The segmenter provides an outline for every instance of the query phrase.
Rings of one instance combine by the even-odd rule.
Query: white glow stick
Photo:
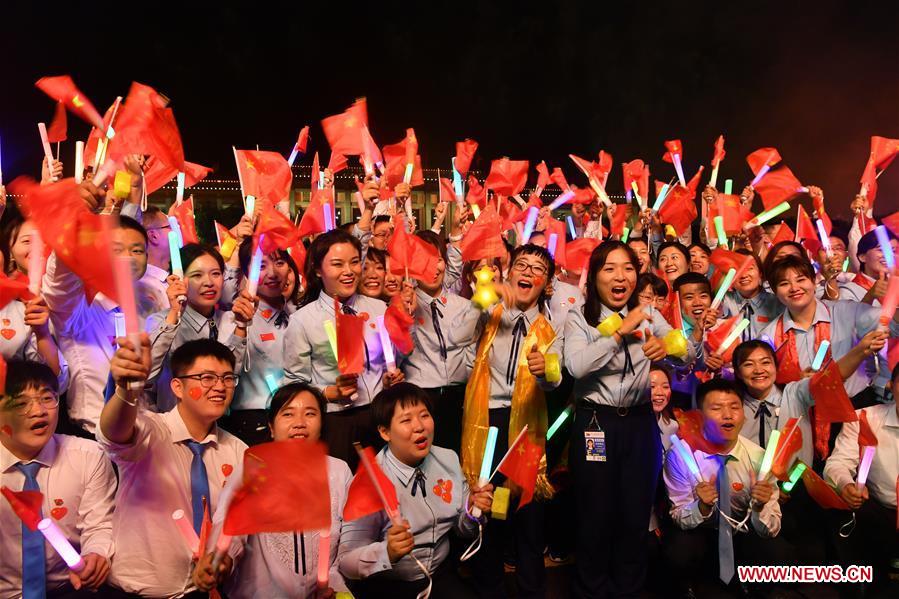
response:
[[[323,212],[323,216],[324,228],[326,232],[330,231],[334,229],[333,214],[332,216],[331,205],[329,202],[321,203],[321,205]]]
[[[895,257],[887,230],[884,225],[880,225],[875,228],[876,236],[885,261],[889,269],[891,275],[896,265]]]
[[[491,425],[488,429],[488,433],[487,437],[479,475],[478,486],[481,487],[489,483],[492,465],[495,453],[495,449],[498,436],[498,428]],[[481,510],[474,505],[471,511],[473,517],[478,518],[481,516]]]
[[[392,344],[384,322],[384,315],[379,315],[376,319],[377,321],[378,331],[386,364],[388,371],[393,372],[396,368],[395,357]]]
[[[294,163],[299,151],[297,145],[295,144],[287,161],[290,167],[292,167]]]
[[[80,184],[83,180],[84,166],[84,141],[75,141],[75,172],[74,177],[76,183]]]
[[[774,428],[771,432],[767,442],[766,448],[759,471],[758,478],[759,481],[764,481],[769,473],[773,462],[775,452],[777,447],[781,432],[780,430]]]
[[[185,182],[185,172],[178,172],[177,177],[176,200],[176,204],[180,205],[183,201]]]
[[[183,268],[180,253],[180,247],[178,241],[178,234],[174,231],[170,231],[168,234],[168,238],[170,253],[170,261],[172,274],[182,279],[184,278]]]
[[[263,257],[262,244],[264,238],[264,234],[260,236],[260,238],[252,258],[248,275],[248,284],[247,291],[251,297],[255,297],[257,293],[259,281],[261,273],[261,266]]]
[[[47,163],[47,168],[53,182],[59,180],[52,174],[52,169],[54,162],[52,151],[48,138],[48,135],[45,123],[39,121],[38,127],[45,155],[45,159]]]
[[[731,286],[736,275],[736,269],[730,268],[723,280],[711,305],[711,309],[715,309],[720,305]]]
[[[36,228],[31,235],[31,243],[29,251],[28,267],[29,283],[29,291],[35,296],[39,295],[41,288],[41,284],[44,268],[44,245],[39,231]]]
[[[860,490],[861,487],[865,486],[872,462],[875,455],[876,446],[865,446],[863,455],[858,469],[857,482],[857,486]]]
[[[822,340],[814,358],[811,366],[812,370],[817,371],[821,368],[828,349],[830,345],[830,341],[826,340]]]
[[[716,353],[720,356],[725,353],[729,348],[741,335],[744,330],[749,326],[750,322],[749,320],[744,318],[738,323],[725,339],[721,346]]]
[[[167,219],[169,223],[170,227],[170,232],[176,235],[179,248],[183,247],[184,243],[181,229],[180,224],[176,217],[172,216],[168,216]]]
[[[720,161],[713,166],[709,182],[710,187],[716,187],[717,179],[720,165]]]
[[[116,339],[117,338],[125,337],[127,334],[125,323],[124,313],[119,312],[113,312],[114,322],[114,327]]]
[[[322,530],[319,534],[318,556],[317,579],[318,589],[327,589],[329,584],[330,554],[330,530]]]
[[[827,256],[830,257],[832,253],[832,251],[829,237],[826,232],[822,219],[816,219],[816,224],[821,244]]]
[[[412,173],[413,175],[414,164],[408,163],[405,168],[403,180],[404,183],[409,184],[411,183]]]
[[[652,209],[653,212],[658,212],[667,196],[669,189],[669,184],[665,183],[660,189]]]
[[[576,228],[574,224],[573,217],[570,215],[566,217],[566,221],[568,226],[569,233],[572,239],[572,240],[577,238]]]
[[[753,187],[760,182],[760,181],[767,173],[770,170],[771,166],[766,163],[759,171],[751,182],[749,187]]]
[[[196,532],[186,516],[184,510],[179,509],[172,512],[172,518],[178,530],[189,550],[194,555],[198,555],[199,551],[199,539]]]
[[[674,433],[670,437],[671,444],[676,450],[682,461],[686,466],[694,478],[697,483],[705,482],[702,476],[697,463],[688,444],[681,439]]]
[[[528,430],[528,425],[526,424],[509,447],[506,453],[497,465],[488,478],[488,481],[492,479],[496,474],[499,470],[499,469],[505,462],[512,452],[517,446]]]
[[[671,155],[673,164],[678,176],[678,180],[682,186],[686,186],[686,182],[681,161],[681,157],[679,153],[672,153]]]
[[[521,244],[527,244],[533,232],[538,216],[538,210],[535,206],[529,207],[528,213],[524,227]]]
[[[575,196],[575,193],[569,189],[558,196],[549,206],[549,210],[553,211],[563,205]]]
[[[251,220],[254,216],[255,212],[255,202],[256,198],[252,195],[247,195],[245,202],[245,213]]]
[[[554,259],[557,246],[558,240],[558,236],[555,232],[549,235],[547,243],[547,250]]]
[[[85,564],[82,558],[52,519],[48,518],[44,518],[38,523],[37,528],[65,562],[71,571],[76,572],[83,570]]]

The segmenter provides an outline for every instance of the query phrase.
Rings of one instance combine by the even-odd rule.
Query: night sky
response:
[[[448,168],[454,141],[470,136],[481,143],[475,167],[489,167],[488,159],[506,156],[563,167],[572,183],[585,183],[566,157],[571,152],[595,159],[600,148],[612,153],[617,164],[637,157],[648,161],[656,178],[669,180],[674,170],[661,160],[664,139],[683,139],[687,177],[710,160],[716,135],[725,133],[727,154],[719,179],[734,177],[737,190],[752,177],[744,159],[755,148],[774,145],[803,184],[822,185],[831,213],[846,214],[867,157],[870,134],[899,138],[899,2],[668,2],[656,8],[633,2],[407,2],[403,3],[297,2],[286,5],[256,0],[231,9],[221,2],[199,8],[186,1],[164,8],[161,3],[144,3],[139,10],[113,14],[82,3],[15,3],[29,6],[0,8],[0,127],[4,180],[26,172],[36,176],[42,153],[35,123],[52,117],[53,103],[32,85],[40,76],[69,73],[102,113],[117,95],[126,95],[132,79],[148,84],[171,98],[188,159],[215,168],[214,177],[235,177],[230,145],[288,153],[301,126],[312,124],[312,148],[329,154],[319,124],[323,117],[343,111],[357,96],[367,96],[372,134],[380,145],[399,141],[410,126],[416,130],[425,167]],[[899,211],[899,165],[880,178],[877,213]],[[63,159],[71,170],[73,139],[85,139],[88,126],[69,115],[69,142],[63,145]],[[610,191],[621,192],[621,169],[616,165],[609,183]]]

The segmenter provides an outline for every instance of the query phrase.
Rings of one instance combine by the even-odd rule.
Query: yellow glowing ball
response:
[[[602,321],[597,327],[598,331],[605,337],[609,337],[619,330],[622,325],[623,321],[622,317],[617,313],[611,315]]]
[[[687,354],[687,341],[680,329],[673,329],[666,334],[664,338],[664,344],[666,349],[666,353],[670,356],[678,358],[684,358]]]
[[[131,175],[126,171],[117,171],[115,175],[113,190],[116,197],[120,199],[125,199],[129,197],[131,192]]]
[[[546,381],[552,383],[561,381],[561,367],[558,354],[555,353],[545,354],[545,375],[544,377]]]
[[[500,520],[506,520],[508,513],[510,497],[510,490],[505,487],[499,487],[494,490],[491,512],[491,517]]]

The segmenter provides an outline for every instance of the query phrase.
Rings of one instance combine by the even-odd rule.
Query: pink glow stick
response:
[[[122,257],[115,257],[113,263],[113,270],[118,298],[121,309],[125,319],[125,324],[126,334],[130,337],[134,337],[132,341],[137,342],[137,336],[140,332],[132,279],[132,271],[130,259]]]
[[[860,488],[865,486],[872,462],[875,454],[876,448],[873,446],[865,446],[864,451],[857,474],[857,487]]]
[[[185,514],[184,510],[179,509],[172,513],[172,518],[189,551],[194,555],[198,555],[199,549],[199,539],[192,525],[188,520]]]
[[[57,525],[51,518],[44,518],[38,523],[37,528],[60,556],[66,563],[70,570],[77,573],[84,569],[84,561],[78,552],[71,544]]]
[[[681,157],[679,153],[672,153],[671,155],[672,161],[678,177],[679,182],[682,186],[686,186],[686,182],[681,161]]]
[[[39,295],[41,288],[41,282],[44,271],[44,245],[39,231],[35,229],[31,235],[31,244],[29,252],[28,266],[29,284],[29,291],[35,296]]]
[[[771,166],[767,164],[764,164],[751,182],[749,187],[753,187],[760,182],[760,181],[770,170]]]
[[[330,530],[322,530],[319,535],[318,556],[317,581],[319,589],[327,589],[329,582],[330,556]]]
[[[45,123],[39,121],[38,127],[45,155],[45,159],[47,163],[47,168],[49,173],[52,173],[52,168],[55,160],[54,160],[51,147],[48,139],[48,135]],[[51,175],[52,181],[58,181],[56,177]]]

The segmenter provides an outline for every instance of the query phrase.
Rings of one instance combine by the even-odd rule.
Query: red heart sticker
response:
[[[261,311],[261,314],[265,320],[269,319],[273,315],[273,311],[269,309],[266,309]]]
[[[441,498],[444,502],[449,503],[452,501],[452,491],[453,485],[452,480],[439,479],[433,490],[434,490],[434,494]]]
[[[0,335],[2,335],[5,339],[9,340],[13,338],[17,332],[13,329],[7,329],[9,328],[0,330]]]
[[[370,323],[370,328],[375,329],[377,328],[375,323]]]
[[[202,390],[198,387],[194,387],[189,390],[189,394],[190,398],[194,400],[198,400],[201,398],[202,394]]]
[[[732,485],[733,490],[738,492],[743,490],[744,486],[742,483],[738,482],[733,482]]]
[[[65,507],[56,507],[51,510],[51,516],[56,520],[60,520],[68,514],[68,509]]]
[[[223,475],[227,477],[228,476],[233,472],[233,466],[230,464],[223,464],[221,467]]]
[[[575,302],[576,301],[574,297],[569,297],[568,299],[568,303],[573,305]]]
[[[447,303],[447,299],[446,296],[441,296],[441,298],[440,299],[443,304],[445,304]]]
[[[361,312],[360,314],[359,312],[359,317],[362,318],[363,321],[368,321],[370,317],[368,313],[366,312]]]
[[[8,425],[4,425],[0,430],[1,431],[5,434],[11,436],[12,432],[12,428]]]

